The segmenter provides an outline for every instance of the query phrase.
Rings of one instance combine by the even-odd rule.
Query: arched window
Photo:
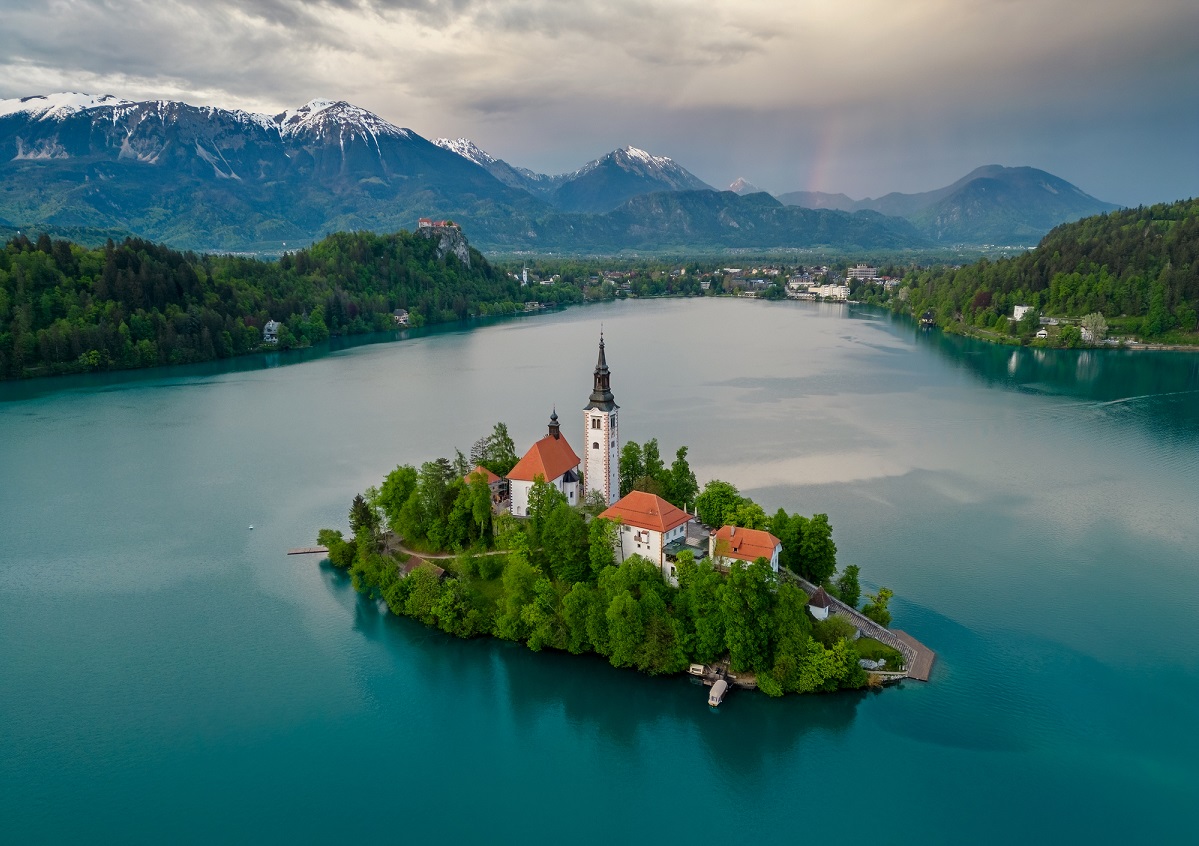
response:
[[[598,442],[593,442],[593,449],[599,449],[599,445]]]

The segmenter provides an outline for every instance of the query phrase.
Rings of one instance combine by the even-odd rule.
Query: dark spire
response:
[[[610,411],[618,407],[614,404],[614,398],[610,385],[610,372],[606,361],[605,346],[602,329],[601,330],[597,362],[594,374],[594,382],[589,405],[585,408]]]
[[[560,439],[560,426],[558,421],[558,417],[556,413],[556,405],[551,413],[548,431],[549,435],[556,439]]]

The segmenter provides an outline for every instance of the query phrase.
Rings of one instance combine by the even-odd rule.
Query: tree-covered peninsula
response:
[[[1162,343],[1199,344],[1196,326],[1199,315],[1199,200],[1189,200],[1117,211],[1058,226],[1032,251],[1012,259],[979,262],[957,268],[944,267],[910,272],[890,303],[919,317],[929,311],[940,327],[986,337],[1032,341],[1040,328],[1039,315],[1079,319],[1096,314],[1114,334]],[[1086,338],[1078,329],[1054,331],[1047,340],[1059,340],[1062,346],[1079,346]],[[1010,321],[1015,306],[1030,306],[1028,320]]]
[[[771,695],[865,687],[870,681],[859,660],[884,658],[893,669],[903,662],[897,650],[866,637],[855,639],[855,626],[838,616],[816,621],[808,612],[809,596],[791,579],[775,575],[765,558],[718,568],[684,550],[677,560],[677,587],[670,583],[656,564],[636,554],[618,561],[615,523],[598,515],[604,502],[571,506],[562,493],[542,480],[534,484],[527,519],[494,512],[488,477],[474,466],[501,476],[515,465],[516,453],[506,428],[501,423],[466,456],[398,467],[378,486],[355,498],[349,513],[351,536],[326,528],[317,535],[333,565],[348,572],[357,591],[385,602],[390,610],[459,637],[491,636],[524,643],[534,651],[549,649],[604,655],[613,666],[634,668],[652,674],[682,673],[691,663],[712,664],[725,660],[734,672],[755,674],[758,688]],[[622,488],[694,496],[704,522],[771,531],[784,541],[780,565],[855,607],[860,599],[857,566],[846,566],[837,577],[836,550],[827,515],[801,516],[779,511],[772,516],[730,484],[713,480],[699,493],[682,447],[669,467],[660,460],[655,439],[642,446],[629,443],[625,451],[641,456],[635,472],[622,477]],[[863,612],[882,625],[889,625],[888,589],[869,596]]]
[[[452,226],[443,232],[380,234],[367,232],[339,233],[273,261],[227,255],[199,255],[132,238],[93,249],[42,235],[33,240],[18,234],[0,252],[0,378],[199,362],[241,355],[263,347],[263,329],[269,320],[279,321],[277,349],[316,343],[333,334],[354,334],[395,328],[394,311],[407,310],[410,326],[516,311],[522,299],[519,281],[489,264]],[[578,288],[562,285],[538,290],[538,300],[546,302],[581,300]]]

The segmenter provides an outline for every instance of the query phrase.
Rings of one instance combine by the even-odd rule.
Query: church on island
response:
[[[561,492],[572,506],[578,506],[595,491],[607,507],[599,516],[619,524],[614,548],[620,561],[636,553],[656,564],[666,579],[677,585],[675,566],[679,553],[690,550],[696,560],[708,557],[717,568],[727,570],[734,559],[749,563],[762,556],[777,574],[782,542],[768,531],[724,526],[713,531],[701,525],[695,517],[654,494],[635,490],[620,498],[618,405],[614,401],[603,336],[601,332],[591,395],[583,411],[582,459],[563,436],[555,408],[551,414],[547,434],[532,445],[507,476],[511,515],[527,518],[530,492],[535,481],[541,477]]]

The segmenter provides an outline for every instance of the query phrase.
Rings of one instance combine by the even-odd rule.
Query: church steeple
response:
[[[585,491],[597,491],[609,506],[619,498],[619,434],[616,405],[610,383],[610,374],[606,359],[604,339],[601,327],[597,362],[594,372],[593,390],[590,396],[590,402],[584,409]]]
[[[560,426],[555,406],[551,414],[548,429],[548,435],[552,437],[556,440],[560,438]]]
[[[605,348],[602,330],[601,329],[597,362],[594,372],[593,390],[590,396],[590,404],[585,408],[611,411],[617,407],[614,402],[614,397],[610,385],[610,372],[606,361]]]

